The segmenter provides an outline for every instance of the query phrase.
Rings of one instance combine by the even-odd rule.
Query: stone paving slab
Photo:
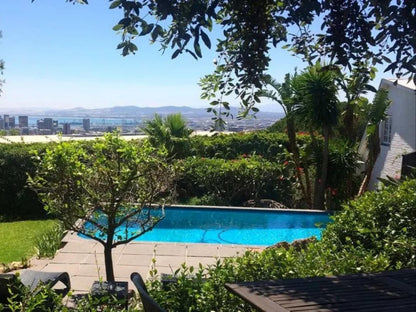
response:
[[[230,257],[243,253],[248,249],[253,249],[249,246],[186,243],[134,242],[118,246],[113,252],[113,261],[116,280],[123,281],[129,281],[129,288],[135,289],[129,279],[131,272],[139,272],[144,278],[148,278],[150,270],[156,268],[159,275],[163,273],[171,274],[184,263],[196,267],[201,263],[205,265],[215,264],[218,258]],[[87,293],[94,281],[101,279],[105,280],[105,273],[103,247],[96,241],[79,237],[76,233],[68,233],[64,239],[65,244],[52,259],[33,260],[31,269],[46,271],[66,271],[70,274],[72,288],[74,293]]]
[[[162,244],[158,243],[156,246],[155,254],[158,256],[171,256],[186,257],[187,251],[187,245],[185,244],[169,243],[171,244]]]

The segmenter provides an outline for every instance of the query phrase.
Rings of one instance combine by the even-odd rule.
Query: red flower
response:
[[[334,197],[337,193],[337,189],[331,189],[331,193]]]
[[[279,180],[284,180],[284,176],[283,175],[279,177]]]
[[[242,157],[245,158],[247,157],[247,154],[243,153],[245,154],[242,154]]]
[[[297,170],[301,173],[303,173],[304,169],[301,167],[297,168]]]
[[[286,160],[283,164],[285,165],[283,166],[287,166],[289,162],[287,161]]]

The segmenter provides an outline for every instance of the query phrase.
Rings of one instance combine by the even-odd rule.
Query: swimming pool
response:
[[[313,212],[277,210],[273,209],[228,208],[196,207],[167,207],[165,211],[165,218],[158,223],[154,229],[138,237],[136,241],[195,243],[204,243],[250,245],[268,246],[283,241],[291,242],[295,240],[316,236],[319,240],[322,230],[330,220],[328,214],[323,212]],[[127,231],[132,233],[137,231],[138,227],[134,225],[120,228],[119,233],[125,235]]]

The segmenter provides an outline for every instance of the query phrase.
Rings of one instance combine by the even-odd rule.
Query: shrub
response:
[[[47,285],[40,284],[33,289],[25,286],[17,279],[13,279],[9,287],[10,298],[7,298],[7,302],[0,303],[0,311],[27,312],[68,311],[62,303],[62,296],[58,294]]]
[[[416,187],[416,179],[403,182],[404,183],[398,186],[393,185],[376,192],[368,192],[363,196],[345,205],[343,211],[334,217],[334,223],[329,225],[325,231],[323,237],[323,243],[333,248],[334,252],[338,250],[347,248],[349,249],[362,248],[377,253],[384,252],[390,258],[390,268],[411,267],[416,266]]]
[[[48,257],[53,257],[56,253],[60,246],[64,233],[64,229],[61,223],[59,223],[50,229],[42,235],[37,238],[35,243],[35,247],[37,250],[37,255],[39,258]]]
[[[290,206],[290,193],[291,183],[284,177],[288,176],[287,170],[283,163],[271,162],[258,156],[250,157],[244,155],[238,159],[231,160],[204,158],[188,158],[182,162],[183,168],[183,173],[178,182],[179,194],[181,198],[198,197],[217,198],[217,203],[221,203],[231,205],[240,205],[244,202],[250,199],[258,200],[264,198],[273,199]]]
[[[282,133],[269,133],[265,131],[255,131],[257,132],[246,133],[224,134],[209,136],[195,136],[191,137],[191,145],[189,153],[189,156],[195,156],[213,158],[234,159],[243,154],[250,155],[260,155],[264,158],[269,159],[274,159],[282,154],[287,148],[288,142],[286,134]]]
[[[39,201],[35,192],[26,187],[27,173],[33,174],[36,168],[32,159],[31,150],[44,150],[48,144],[0,144],[0,220],[20,220],[42,218],[46,216],[43,206]]]

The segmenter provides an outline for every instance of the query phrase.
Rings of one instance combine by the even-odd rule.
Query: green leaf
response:
[[[121,4],[121,0],[114,0],[116,1],[112,2],[109,8],[109,9],[113,9],[116,8]]]
[[[121,30],[124,26],[125,25],[120,24],[118,24],[116,25],[112,28],[115,32],[116,31]]]
[[[194,48],[196,55],[200,58],[202,58],[201,49],[199,43],[196,41],[194,41]]]
[[[123,42],[117,45],[117,49],[121,49],[125,47],[127,44],[127,42]]]
[[[188,49],[185,50],[185,51],[190,54],[197,60],[198,60],[198,58],[196,54],[192,51]]]
[[[119,23],[120,24],[121,24],[125,27],[129,26],[131,23],[131,19],[129,18],[124,18],[120,20]]]
[[[202,39],[205,45],[210,49],[211,47],[211,43],[209,38],[207,34],[202,30],[201,29],[200,34]]]
[[[175,59],[181,52],[180,49],[177,49],[172,55],[171,59]]]
[[[140,36],[143,36],[148,34],[153,30],[154,24],[148,24],[144,22],[142,24],[142,30],[140,34]]]

